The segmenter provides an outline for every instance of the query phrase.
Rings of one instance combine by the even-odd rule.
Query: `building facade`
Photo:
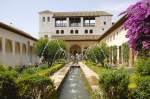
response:
[[[34,46],[37,40],[37,39],[31,36],[25,32],[8,25],[1,22],[0,23],[0,64],[2,64],[10,66],[16,66],[31,65],[39,62],[39,58],[38,57],[35,53]]]
[[[124,50],[122,46],[124,43],[128,43],[128,38],[126,38],[127,30],[126,31],[123,27],[123,23],[124,23],[126,19],[125,16],[121,18],[111,27],[99,38],[99,42],[104,42],[110,47],[115,46],[117,47],[116,51],[117,49],[117,63],[118,65],[125,64],[125,62],[123,58],[123,54],[130,54],[127,56],[129,56],[127,60],[129,60],[126,63],[127,66],[133,66],[136,58],[136,56],[134,52],[130,47],[129,49],[129,53],[123,53],[123,49]],[[110,57],[110,59],[111,61],[109,62],[113,63],[113,59],[114,61],[113,57]]]
[[[98,40],[101,35],[108,29],[112,26],[112,15],[106,12],[102,11],[81,12],[59,12],[45,11],[41,11],[43,12],[39,12],[39,36],[42,37],[49,38],[50,40],[53,39],[60,39],[65,40],[68,44],[68,50],[71,54],[80,53],[82,54],[84,50],[85,49],[94,44],[97,43]]]

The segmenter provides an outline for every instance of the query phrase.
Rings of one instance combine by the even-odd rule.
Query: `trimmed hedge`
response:
[[[40,98],[41,99],[49,99],[47,98],[55,99],[56,97],[56,93],[55,88],[52,81],[47,77],[40,76],[36,75],[32,75],[34,76],[31,76],[19,79],[17,82],[18,86],[19,86],[19,90],[21,99],[38,99],[39,96]]]
[[[119,70],[109,70],[107,71],[106,71],[102,73],[101,73],[99,81],[100,87],[102,89],[104,96],[103,96],[104,98],[113,99],[127,99],[128,95],[128,89],[129,79],[129,75],[125,72],[127,71]]]
[[[42,65],[38,67],[29,67],[25,69],[21,72],[20,72],[15,69],[4,66],[0,66],[0,99],[38,99],[37,97],[41,97],[40,99],[47,99],[51,98],[52,99],[56,99],[56,93],[55,88],[52,81],[50,80],[49,75],[53,74],[55,72],[64,66],[64,64],[55,64],[51,67],[49,69],[47,65]]]
[[[9,74],[4,73],[0,73],[0,99],[19,99],[19,93],[17,85],[15,81],[12,77],[12,76],[7,75]]]
[[[150,77],[150,58],[142,58],[144,59],[140,58],[142,59],[138,59],[136,63],[137,68],[137,72],[141,74],[139,75],[146,76],[144,75],[149,75]]]
[[[135,89],[131,90],[131,99],[149,99],[150,97],[150,76],[146,76],[148,77],[142,77],[138,80],[137,87]]]

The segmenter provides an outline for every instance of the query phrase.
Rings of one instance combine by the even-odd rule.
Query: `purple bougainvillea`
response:
[[[127,30],[127,34],[126,37],[129,38],[129,43],[130,47],[134,49],[135,50],[141,49],[142,48],[146,49],[150,49],[150,0],[142,0],[138,2],[135,5],[131,5],[125,12],[125,13],[127,17],[127,19],[124,24],[124,28]]]

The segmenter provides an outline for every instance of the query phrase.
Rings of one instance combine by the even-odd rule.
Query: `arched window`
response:
[[[21,43],[17,42],[15,44],[15,52],[16,54],[20,54],[20,44]]]
[[[56,34],[59,34],[59,30],[56,30]]]
[[[75,34],[78,34],[78,30],[75,30]]]
[[[50,22],[50,17],[47,17],[47,21]]]
[[[29,48],[29,54],[32,54],[33,50],[33,47],[31,45]]]
[[[64,34],[64,30],[61,30],[61,34]]]
[[[88,30],[85,30],[85,34],[89,33],[88,32]]]
[[[27,50],[26,49],[26,44],[23,44],[22,47],[22,53],[25,54],[26,54]]]
[[[42,21],[45,22],[45,17],[42,17]]]
[[[12,40],[6,39],[5,42],[5,49],[7,53],[12,53],[13,51],[12,44]]]
[[[91,35],[93,32],[92,28],[90,31]]]
[[[73,34],[75,32],[72,30],[70,30],[70,33]]]

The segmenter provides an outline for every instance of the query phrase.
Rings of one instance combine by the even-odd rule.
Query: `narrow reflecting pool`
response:
[[[78,67],[71,67],[70,71],[65,80],[60,90],[59,96],[58,99],[90,99],[90,97],[88,93],[84,87],[84,84],[82,80],[81,69]]]

